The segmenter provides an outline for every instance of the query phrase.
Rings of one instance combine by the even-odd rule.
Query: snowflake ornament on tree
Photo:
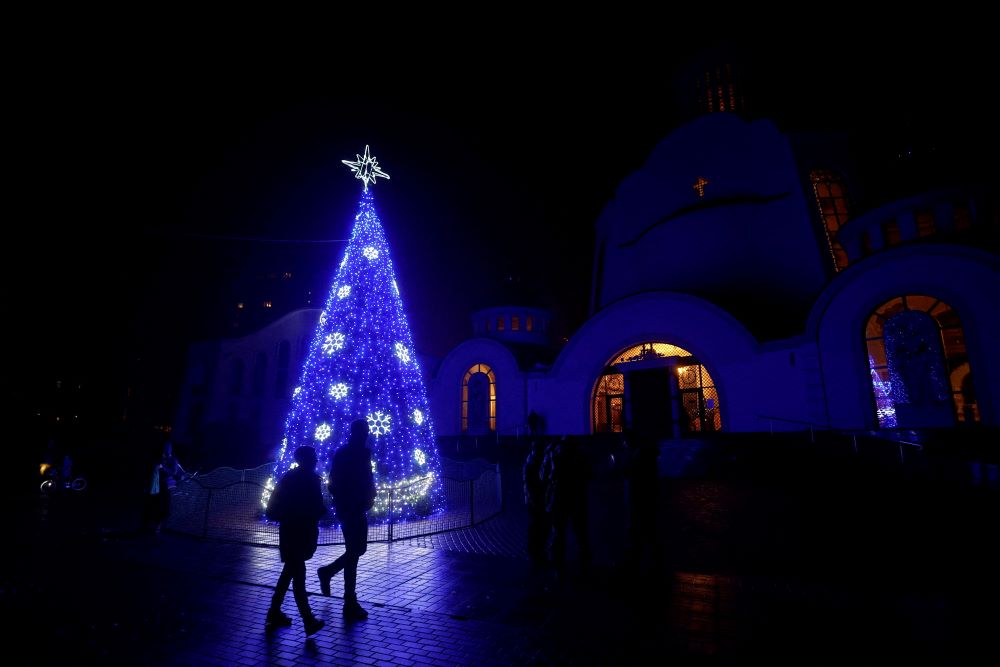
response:
[[[369,431],[371,435],[377,438],[386,434],[391,430],[391,417],[380,411],[367,414],[367,419],[369,427]]]
[[[330,436],[332,431],[329,425],[325,423],[318,425],[315,431],[315,438],[320,441],[326,441]]]
[[[410,357],[409,351],[403,343],[396,342],[395,347],[395,354],[400,360],[403,364],[409,363]]]
[[[343,333],[335,332],[326,336],[322,348],[323,352],[330,355],[344,347],[345,337]]]

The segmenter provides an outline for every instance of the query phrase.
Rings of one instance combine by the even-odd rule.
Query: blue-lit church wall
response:
[[[501,433],[512,433],[526,425],[527,415],[532,409],[543,418],[547,433],[592,433],[593,392],[604,366],[624,350],[646,342],[666,342],[688,350],[711,372],[718,390],[724,430],[745,431],[769,427],[758,416],[786,416],[798,420],[821,408],[819,392],[808,390],[805,370],[815,366],[815,348],[797,338],[762,347],[737,320],[716,306],[690,295],[654,291],[622,300],[595,314],[568,342],[549,371],[520,371],[510,351],[498,342],[483,338],[470,340],[456,347],[441,364],[431,393],[439,432],[445,436],[461,434],[461,382],[469,369],[483,363],[495,370],[497,426]]]
[[[598,220],[592,286],[592,314],[545,369],[518,368],[512,355],[499,343],[476,339],[456,347],[436,374],[434,395],[440,415],[439,434],[457,434],[466,430],[458,413],[464,373],[482,363],[495,368],[496,421],[501,434],[523,426],[531,409],[541,416],[549,433],[585,434],[601,430],[595,403],[596,387],[625,349],[645,343],[671,343],[691,355],[615,364],[624,377],[652,366],[674,371],[693,358],[710,374],[722,431],[745,431],[822,427],[862,429],[897,426],[950,427],[964,421],[1000,425],[995,387],[1000,370],[990,342],[1000,336],[995,300],[999,272],[995,253],[950,242],[957,230],[996,225],[995,203],[990,194],[972,188],[932,191],[843,218],[839,235],[830,237],[843,246],[836,268],[812,176],[821,168],[853,188],[843,147],[834,144],[825,154],[818,137],[793,144],[767,120],[748,122],[728,113],[700,117],[665,138],[640,170],[625,180]],[[866,325],[880,306],[905,295],[934,297],[949,318],[961,319],[961,328],[941,329],[941,341],[923,341],[930,347],[946,344],[958,349],[959,368],[944,367],[943,391],[955,393],[953,399],[909,403],[897,383],[895,396],[903,421],[883,420],[878,407]],[[623,380],[620,427],[631,425],[629,379]],[[888,378],[899,369],[882,359],[886,380],[878,389],[891,389]],[[975,401],[974,410],[957,402]],[[671,378],[674,400],[679,385]]]

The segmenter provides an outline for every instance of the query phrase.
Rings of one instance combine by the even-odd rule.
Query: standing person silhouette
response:
[[[541,441],[537,440],[532,443],[531,449],[523,465],[522,472],[525,503],[528,509],[529,517],[527,544],[528,553],[533,563],[537,565],[544,565],[547,561],[545,549],[549,531],[549,522],[545,505],[545,497],[546,481],[542,474],[545,447]]]
[[[588,573],[591,562],[591,553],[589,540],[588,489],[590,478],[589,462],[578,441],[565,436],[554,449],[551,456],[547,456],[541,473],[547,481],[546,496],[546,506],[553,526],[551,550],[552,563],[558,575],[565,573],[565,559],[568,528],[572,525],[578,548],[580,572],[584,574]]]
[[[171,442],[167,441],[151,465],[151,474],[146,489],[146,506],[144,510],[144,532],[154,535],[159,535],[163,522],[169,518],[171,510],[171,493],[176,483],[177,477],[183,474],[184,470],[174,455]]]
[[[331,563],[317,570],[323,596],[331,596],[330,584],[332,577],[342,570],[344,571],[344,596],[343,615],[349,620],[365,620],[369,613],[359,605],[356,592],[358,559],[367,551],[367,512],[374,504],[376,493],[372,468],[372,452],[366,445],[369,432],[367,420],[358,419],[352,422],[350,436],[346,444],[337,450],[332,460],[329,478],[329,489],[344,536],[346,552]]]
[[[532,408],[527,418],[527,423],[529,434],[533,437],[538,437],[541,433],[541,417]]]
[[[178,481],[183,478],[186,472],[173,452],[172,442],[168,441],[164,444],[161,456],[161,478],[165,478],[166,488],[171,492],[176,486]],[[168,508],[168,517],[169,515],[169,506]]]
[[[629,509],[629,554],[634,566],[641,568],[644,553],[648,552],[651,565],[659,561],[659,551],[657,509],[659,502],[659,481],[657,460],[660,454],[659,447],[655,441],[645,435],[626,429],[625,437],[629,452],[627,470]]]
[[[327,512],[322,496],[320,477],[316,473],[317,456],[314,447],[304,446],[296,449],[293,456],[298,465],[287,472],[280,480],[268,504],[268,517],[279,522],[279,553],[284,566],[276,584],[270,607],[267,613],[265,626],[267,630],[291,626],[291,619],[280,610],[290,583],[298,610],[303,620],[306,636],[313,635],[326,624],[314,616],[308,602],[305,580],[306,576],[305,562],[314,555],[318,540],[318,521]]]

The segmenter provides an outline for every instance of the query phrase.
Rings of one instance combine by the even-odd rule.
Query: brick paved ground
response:
[[[7,664],[380,665],[735,664],[757,659],[768,664],[840,664],[852,662],[979,664],[993,655],[997,613],[996,494],[948,487],[870,484],[857,480],[826,480],[797,484],[713,480],[665,481],[658,523],[661,551],[633,566],[624,558],[622,522],[610,501],[592,516],[598,558],[595,569],[584,576],[572,561],[568,578],[536,570],[524,559],[523,514],[513,505],[500,517],[470,529],[390,544],[372,544],[360,564],[359,595],[371,614],[369,621],[347,625],[340,615],[342,579],[334,579],[333,598],[319,597],[315,579],[310,579],[311,605],[328,626],[306,641],[290,595],[284,609],[296,619],[293,627],[267,635],[262,623],[280,565],[275,549],[165,535],[152,542],[129,533],[129,513],[114,515],[97,495],[66,498],[54,504],[39,498],[23,498],[13,508],[0,585]],[[311,570],[339,554],[341,547],[325,547],[309,565]]]

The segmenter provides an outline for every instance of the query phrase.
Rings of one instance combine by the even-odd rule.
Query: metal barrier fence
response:
[[[171,514],[164,526],[173,531],[207,538],[274,546],[278,545],[278,524],[264,520],[261,496],[274,468],[273,462],[252,469],[242,470],[222,468],[183,482],[174,489],[171,501]],[[482,461],[459,462],[442,459],[441,483],[445,498],[445,510],[423,519],[402,520],[392,516],[380,521],[371,519],[367,538],[371,542],[401,540],[470,526],[496,515],[502,510],[499,466]],[[343,544],[343,536],[331,509],[319,522],[319,545]],[[329,494],[323,489],[325,503],[330,506]]]

